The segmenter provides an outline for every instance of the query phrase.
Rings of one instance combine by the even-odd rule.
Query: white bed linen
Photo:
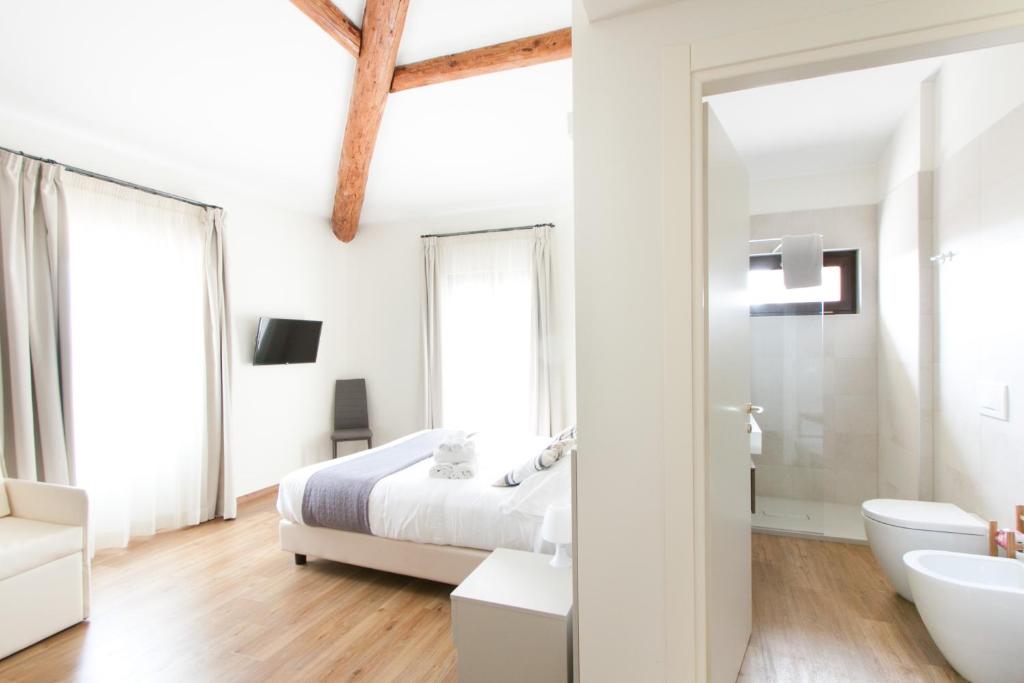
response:
[[[498,547],[526,550],[539,550],[539,531],[546,503],[568,503],[570,496],[567,462],[531,477],[518,487],[496,487],[491,484],[508,470],[540,452],[551,438],[538,436],[516,437],[482,434],[474,437],[477,448],[477,475],[469,480],[432,479],[427,475],[434,459],[429,458],[380,480],[371,492],[368,509],[371,534],[398,540],[490,550]],[[302,524],[302,500],[307,480],[315,472],[336,463],[332,460],[305,467],[288,474],[279,486],[278,509],[282,517],[297,524]],[[372,457],[373,453],[416,436],[419,432],[349,457]]]

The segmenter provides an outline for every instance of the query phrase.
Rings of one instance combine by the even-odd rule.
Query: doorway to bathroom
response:
[[[717,119],[746,170],[749,208],[746,293],[749,309],[751,523],[754,530],[859,542],[866,540],[860,509],[863,501],[903,491],[907,497],[921,497],[932,461],[923,408],[930,404],[930,384],[922,380],[927,354],[924,315],[931,287],[925,184],[931,180],[925,152],[931,147],[933,94],[942,59],[934,58],[733,92],[708,98],[709,116]],[[709,235],[709,251],[717,237]]]
[[[749,531],[863,543],[860,503],[872,497],[948,501],[1005,524],[1021,485],[1019,424],[1007,410],[1014,380],[1024,376],[1018,349],[1024,338],[1019,316],[1007,316],[1024,284],[1024,272],[1013,264],[1024,245],[1020,184],[1024,178],[1024,81],[1024,46],[1013,44],[702,98],[705,120],[694,128],[705,137],[705,165],[697,172],[704,197],[693,214],[704,223],[706,295],[707,487],[707,646],[710,672],[726,672],[743,632],[718,613],[728,611],[738,624],[744,615],[724,594],[740,585],[739,570],[721,574],[725,556],[736,564],[746,560],[722,551],[738,534],[723,535],[719,484],[723,474],[739,489],[739,455],[756,470],[750,478],[754,512],[747,519]],[[815,293],[785,286],[786,237],[819,238],[822,274]],[[715,318],[727,310],[737,324],[741,298],[746,310],[747,357],[739,361],[736,347],[717,343]],[[739,452],[717,427],[750,424],[749,455]],[[744,286],[717,271],[747,269]],[[729,207],[746,207],[746,236]],[[756,589],[754,635],[748,657],[760,640]],[[737,389],[736,374],[748,371],[747,395]],[[825,273],[829,259],[846,259],[833,274]],[[715,78],[695,78],[698,92]],[[827,291],[838,275],[839,293]]]
[[[1024,245],[1022,193],[1024,166],[1024,46],[1015,44],[716,95],[705,99],[708,317],[708,567],[734,564],[729,573],[708,575],[708,651],[712,674],[735,662],[744,631],[754,634],[747,657],[784,653],[766,633],[764,570],[770,561],[755,559],[751,569],[738,570],[739,517],[726,519],[717,510],[742,483],[740,468],[750,467],[748,531],[856,543],[867,541],[860,506],[873,498],[946,501],[1007,526],[1022,484],[1019,456],[1024,435],[1008,400],[1024,372],[1018,351],[1024,335],[1019,316],[1007,316],[1024,284],[1024,272],[1015,264]],[[736,461],[735,432],[742,419],[749,429],[749,454]],[[754,606],[750,630],[743,628],[747,595]],[[737,590],[746,580],[741,572],[753,578],[755,591]]]

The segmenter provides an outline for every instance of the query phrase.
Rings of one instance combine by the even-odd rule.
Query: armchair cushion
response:
[[[10,514],[10,507],[7,499],[6,488],[4,484],[4,480],[0,478],[0,518],[4,517]]]
[[[58,524],[11,516],[0,518],[0,580],[17,575],[56,560],[83,550],[84,535],[81,527]]]
[[[87,526],[88,514],[88,497],[83,489],[60,485],[17,479],[6,479],[4,480],[12,516],[57,524],[81,527],[80,532]]]

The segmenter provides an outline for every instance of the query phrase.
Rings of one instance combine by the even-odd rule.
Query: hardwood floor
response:
[[[449,586],[323,561],[295,567],[292,556],[279,550],[273,495],[242,503],[237,521],[218,521],[132,543],[128,549],[98,552],[93,565],[93,603],[91,619],[0,662],[0,682],[78,681],[346,681],[359,680],[404,681],[455,681],[455,660],[450,634]]]
[[[753,632],[739,679],[742,683],[765,682],[802,682],[963,681],[947,663],[932,641],[912,604],[894,594],[866,546],[757,534],[753,535],[754,619]]]
[[[92,619],[0,662],[0,682],[79,681],[455,681],[456,659],[450,635],[449,586],[322,561],[295,567],[292,556],[278,550],[273,495],[243,502],[236,522],[218,521],[132,543],[129,549],[99,552],[94,562]],[[894,595],[866,547],[759,534],[754,536],[754,630],[739,680],[744,682],[961,681],[933,645],[913,606]]]

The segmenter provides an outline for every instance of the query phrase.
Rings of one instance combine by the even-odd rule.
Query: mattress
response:
[[[536,474],[517,487],[496,487],[491,485],[508,470],[535,456],[550,441],[549,437],[481,434],[473,437],[477,448],[477,476],[468,480],[450,480],[432,479],[427,475],[434,459],[428,458],[380,480],[370,494],[368,511],[371,534],[396,540],[492,550],[499,547],[524,550],[540,550],[539,530],[547,504],[567,504],[571,498],[568,459],[547,471]],[[284,519],[302,525],[302,501],[306,483],[311,474],[336,462],[331,460],[301,468],[287,475],[279,486],[278,511]],[[370,457],[392,445],[416,436],[412,434],[348,458]]]

